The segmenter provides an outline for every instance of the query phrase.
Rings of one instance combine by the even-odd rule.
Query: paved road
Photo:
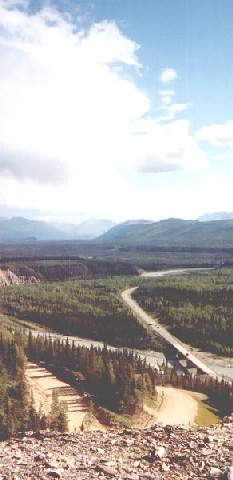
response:
[[[136,287],[125,290],[122,294],[123,299],[135,313],[141,321],[143,325],[150,329],[158,337],[163,341],[171,345],[183,355],[199,369],[204,373],[215,379],[217,377],[221,380],[223,377],[218,377],[217,374],[200,360],[185,346],[174,336],[169,333],[164,327],[159,324],[157,320],[148,315],[138,304],[135,300],[132,299],[132,293],[139,287]]]

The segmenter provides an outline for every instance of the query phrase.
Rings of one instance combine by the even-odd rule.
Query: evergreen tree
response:
[[[52,401],[50,417],[50,429],[55,431],[59,431],[63,432],[68,431],[68,423],[67,410],[65,404],[59,401],[59,399],[58,394],[56,389],[54,389],[52,393]]]

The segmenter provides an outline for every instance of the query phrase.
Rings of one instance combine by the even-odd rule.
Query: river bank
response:
[[[217,375],[222,376],[226,379],[233,380],[233,358],[229,357],[221,357],[213,354],[209,352],[204,352],[189,346],[188,346],[199,359],[213,370]],[[70,336],[68,337],[64,335],[52,332],[45,332],[39,331],[34,331],[32,335],[48,335],[52,340],[59,339],[64,342],[68,339],[70,343],[74,342],[75,345],[80,345],[89,348],[92,346],[98,348],[103,348],[105,343],[75,336]],[[166,360],[165,355],[161,352],[156,352],[152,350],[142,350],[134,349],[134,352],[140,356],[140,358],[145,359],[152,367],[157,368],[163,364]],[[112,346],[108,346],[111,350],[116,349],[116,347]]]
[[[29,362],[26,371],[26,377],[29,389],[30,396],[37,411],[41,415],[49,416],[51,412],[52,400],[52,393],[56,391],[59,401],[64,403],[66,407],[69,432],[77,432],[84,429],[84,424],[88,430],[104,430],[107,428],[97,420],[91,411],[85,396],[65,382],[60,380],[43,366]],[[205,409],[205,403],[203,403],[207,398],[205,395],[194,392],[190,392],[165,386],[167,387],[156,386],[157,398],[149,407],[144,401],[143,409],[140,413],[127,417],[122,417],[122,421],[134,428],[144,429],[150,427],[159,423],[163,425],[176,425],[195,426],[200,402]],[[210,424],[217,422],[212,416]],[[118,417],[116,416],[116,422]]]
[[[186,345],[197,358],[204,363],[215,372],[217,376],[221,376],[227,380],[233,381],[233,357],[220,356],[209,352],[202,351],[189,345]],[[176,269],[164,271],[154,272],[142,272],[141,276],[145,278],[158,278],[163,276],[176,275],[182,275],[194,272],[210,270],[213,269],[207,268],[188,268],[186,269]]]

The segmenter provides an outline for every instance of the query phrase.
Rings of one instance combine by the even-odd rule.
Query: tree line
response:
[[[160,351],[161,345],[155,340],[151,340],[143,326],[139,324],[136,317],[123,302],[120,296],[120,292],[129,285],[130,280],[123,277],[110,277],[106,279],[71,281],[46,284],[12,286],[0,290],[0,310],[4,313],[21,319],[33,321],[68,335],[74,335],[102,341],[113,345],[140,348],[154,348]]]
[[[64,343],[59,340],[52,340],[46,336],[34,336],[29,333],[28,344],[26,350],[28,358],[33,361],[43,361],[46,365],[57,376],[63,380],[84,391],[89,393],[91,398],[95,405],[104,407],[114,412],[124,414],[133,414],[142,410],[143,404],[143,397],[146,395],[156,397],[156,392],[155,388],[156,382],[156,370],[151,368],[150,366],[132,351],[122,350],[110,350],[106,345],[103,349],[93,347],[89,348],[82,346],[75,346],[74,341],[70,345],[69,339]]]
[[[42,413],[37,411],[34,405],[33,399],[30,397],[28,387],[25,376],[25,368],[27,364],[27,359],[25,355],[25,338],[17,332],[17,334],[12,334],[1,326],[0,329],[0,439],[6,439],[20,431],[35,431],[48,428],[55,430],[67,431],[67,416],[65,408],[59,401],[54,391],[50,415],[47,417]]]
[[[27,339],[18,333],[13,335],[1,328],[0,335],[0,439],[7,438],[19,431],[50,429],[64,431],[68,430],[66,408],[59,402],[56,392],[53,393],[52,405],[50,414],[47,418],[41,411],[36,410],[33,401],[30,397],[25,378],[26,357],[37,363],[44,362],[48,368],[57,376],[76,388],[82,393],[87,392],[90,406],[101,406],[116,413],[131,415],[142,410],[144,397],[149,396],[156,399],[156,385],[172,385],[178,388],[182,388],[207,394],[214,405],[225,415],[231,413],[233,409],[233,384],[225,381],[220,382],[205,375],[201,376],[193,376],[188,373],[184,375],[172,368],[168,368],[165,364],[158,370],[150,366],[132,351],[110,350],[106,345],[103,349],[91,347],[76,346],[68,341],[62,342],[58,339],[53,341],[47,336],[34,336],[30,333]]]
[[[176,278],[172,277],[163,278],[140,286],[134,293],[134,298],[138,301],[142,308],[159,319],[171,332],[182,340],[196,347],[222,355],[233,356],[233,269],[222,269],[206,274],[198,274]]]
[[[27,389],[24,376],[25,360],[24,351],[21,343],[16,341],[1,328],[0,335],[0,438],[5,438],[19,430],[24,426],[27,415]]]
[[[177,388],[203,393],[207,395],[214,406],[218,408],[220,413],[226,415],[231,413],[233,409],[233,382],[211,378],[207,375],[193,375],[188,372],[184,374],[174,368],[166,366],[165,361],[160,368],[153,368],[132,351],[124,350],[112,350],[106,347],[102,348],[75,346],[74,342],[70,343],[68,338],[65,342],[40,335],[36,336],[29,334],[26,352],[28,357],[35,362],[43,361],[54,374],[80,391],[88,392],[95,406],[102,406],[116,413],[127,414],[139,413],[143,407],[143,397],[148,396],[156,398],[156,385],[171,385]]]

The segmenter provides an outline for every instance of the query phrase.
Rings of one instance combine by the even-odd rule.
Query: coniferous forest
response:
[[[140,286],[134,293],[134,297],[144,309],[152,315],[157,317],[173,334],[185,342],[201,349],[222,355],[233,356],[233,269],[221,269],[208,272],[210,273],[186,275],[178,277],[157,278],[149,283]]]
[[[24,427],[26,419],[28,421],[28,402],[27,391],[24,374],[25,364],[25,360],[24,349],[20,338],[16,341],[11,335],[2,328],[1,327],[0,336],[0,438],[5,438],[13,434]]]
[[[25,370],[27,363],[27,359],[25,354],[26,340],[23,334],[19,333],[15,334],[8,331],[2,326],[0,328],[0,440],[7,438],[20,431],[36,431],[48,428],[61,431],[67,431],[67,423],[66,412],[63,406],[58,400],[55,394],[53,400],[49,417],[46,417],[35,409],[33,400],[29,394],[28,387],[25,376]]]
[[[67,339],[65,343],[58,340],[53,340],[46,336],[39,335],[35,336],[30,333],[27,341],[26,353],[29,359],[38,362],[42,360],[49,369],[58,377],[78,389],[89,393],[94,405],[104,407],[113,412],[132,415],[143,410],[143,400],[145,396],[156,398],[156,385],[171,385],[177,388],[205,393],[219,410],[224,415],[231,413],[233,406],[233,382],[219,381],[207,376],[194,376],[190,373],[182,374],[174,369],[163,364],[160,370],[150,366],[136,354],[132,351],[126,350],[112,350],[106,347],[100,348],[76,346]]]
[[[156,392],[155,388],[157,376],[156,370],[152,368],[131,351],[109,350],[106,345],[104,348],[86,348],[88,347],[71,345],[68,340],[64,343],[58,339],[53,341],[46,336],[37,335],[36,337],[29,333],[28,344],[26,350],[28,358],[36,362],[40,361],[44,361],[46,365],[57,376],[67,382],[90,394],[93,399],[94,404],[102,406],[117,413],[124,413],[133,414],[142,410],[144,395],[155,396]]]
[[[121,291],[135,281],[121,277],[110,277],[99,279],[59,282],[12,286],[8,288],[0,289],[0,310],[9,315],[39,323],[67,335],[74,335],[102,341],[118,346],[125,346],[137,348],[152,348],[160,350],[161,346],[158,342],[149,338],[146,331],[138,322],[136,317],[127,306],[125,306],[120,296]]]
[[[190,374],[179,375],[174,368],[169,368],[164,365],[160,371],[149,366],[131,351],[110,350],[106,345],[103,349],[91,347],[76,346],[68,341],[53,340],[45,335],[36,335],[29,334],[28,339],[19,334],[15,335],[2,330],[0,342],[1,377],[0,392],[0,438],[7,438],[19,431],[49,429],[67,431],[67,422],[66,411],[54,392],[50,416],[46,417],[35,409],[25,381],[25,375],[26,355],[28,359],[38,363],[43,362],[50,371],[59,378],[73,386],[81,393],[87,392],[90,407],[102,407],[113,412],[125,415],[130,415],[142,412],[144,396],[156,399],[156,385],[172,385],[176,387],[206,393],[222,414],[227,414],[232,411],[233,403],[233,384],[225,381],[219,382],[207,377],[194,377]]]
[[[162,345],[150,338],[147,331],[139,324],[135,315],[123,303],[120,295],[123,290],[131,286],[140,285],[135,294],[135,298],[145,310],[156,316],[178,337],[195,346],[225,355],[233,355],[233,271],[229,269],[220,269],[208,273],[152,279],[115,277],[84,279],[61,282],[14,285],[0,289],[0,311],[5,314],[20,319],[39,323],[43,327],[48,327],[68,335],[76,335],[103,341],[112,345],[128,347],[162,349]],[[188,375],[179,375],[174,369],[165,367],[159,372],[149,366],[130,350],[118,351],[107,348],[99,349],[74,346],[68,342],[52,341],[49,337],[30,335],[28,339],[2,327],[0,345],[0,438],[6,438],[20,430],[36,430],[50,428],[63,431],[67,429],[66,412],[54,394],[50,417],[46,418],[38,413],[29,397],[25,381],[25,369],[26,357],[38,363],[43,362],[54,374],[84,392],[88,392],[89,403],[124,415],[137,413],[142,410],[144,396],[156,397],[156,385],[169,385],[206,393],[214,404],[225,414],[232,410],[233,393],[232,384]]]

